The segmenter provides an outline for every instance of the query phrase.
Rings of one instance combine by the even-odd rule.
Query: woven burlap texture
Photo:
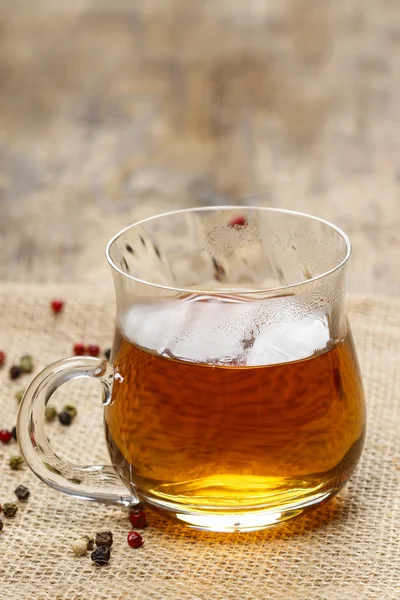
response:
[[[15,519],[3,518],[4,528],[0,536],[0,598],[27,600],[99,600],[146,599],[201,600],[305,599],[338,600],[343,598],[362,599],[398,599],[400,592],[400,301],[380,298],[354,298],[349,299],[349,311],[364,379],[368,411],[367,441],[361,462],[349,485],[332,501],[309,516],[272,530],[243,534],[214,534],[192,531],[148,511],[149,526],[144,533],[145,545],[139,550],[129,549],[125,537],[130,528],[126,510],[73,499],[48,488],[34,476],[26,465],[21,471],[12,471],[8,465],[9,457],[19,451],[15,442],[0,447],[0,503],[15,501],[14,489],[19,484],[26,484],[32,493],[27,503],[18,502],[19,510]],[[0,290],[0,346],[7,354],[7,364],[0,371],[0,427],[12,427],[16,421],[17,403],[15,392],[29,383],[31,374],[12,382],[8,375],[9,366],[27,352],[35,356],[35,373],[53,361],[71,354],[74,341],[99,343],[103,348],[111,344],[115,309],[111,288],[29,286],[6,284]],[[109,462],[103,434],[100,390],[95,381],[79,380],[66,385],[56,394],[55,403],[59,409],[67,400],[76,404],[79,413],[71,427],[62,427],[57,421],[48,425],[49,436],[59,453],[79,463]],[[75,558],[69,545],[77,536],[105,529],[114,531],[114,546],[109,566],[97,568],[87,556]],[[67,301],[63,314],[53,316],[48,302],[59,295]]]

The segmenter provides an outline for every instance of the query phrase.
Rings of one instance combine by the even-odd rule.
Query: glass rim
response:
[[[133,276],[125,272],[119,267],[115,263],[111,257],[110,251],[115,242],[124,235],[127,231],[145,223],[158,219],[183,213],[230,210],[241,211],[247,211],[251,210],[272,212],[296,216],[316,221],[325,225],[337,232],[344,241],[346,246],[346,252],[344,258],[336,265],[330,269],[313,277],[307,279],[283,286],[246,290],[239,290],[235,293],[239,295],[246,295],[276,292],[284,290],[294,289],[314,282],[323,279],[341,269],[348,261],[351,255],[352,249],[350,239],[344,231],[332,223],[324,219],[302,212],[279,208],[271,207],[237,205],[223,205],[217,206],[195,207],[165,212],[142,219],[128,226],[121,230],[111,238],[106,247],[105,253],[107,261],[113,270],[123,276],[137,283],[154,288],[163,289],[171,292],[184,293],[203,293],[213,295],[224,293],[223,287],[219,290],[206,290],[174,287],[154,283]]]

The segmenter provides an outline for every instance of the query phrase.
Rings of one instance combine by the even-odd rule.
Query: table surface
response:
[[[1,599],[14,600],[263,600],[398,600],[400,596],[400,456],[399,433],[400,411],[399,393],[400,369],[400,300],[351,297],[349,301],[349,314],[357,346],[367,399],[368,424],[365,448],[359,466],[346,487],[337,497],[309,515],[268,530],[244,534],[214,534],[192,530],[146,510],[149,526],[142,532],[146,544],[139,550],[132,550],[125,541],[130,526],[125,510],[71,498],[45,486],[25,465],[20,472],[11,470],[7,461],[18,452],[15,443],[0,447],[0,503],[16,501],[13,491],[18,484],[26,485],[31,493],[28,502],[20,502],[16,519],[1,518],[5,524],[0,536],[1,549],[0,564]],[[51,362],[69,354],[76,339],[98,342],[103,349],[111,342],[114,314],[113,299],[93,294],[93,286],[64,286],[65,310],[55,318],[48,307],[56,287],[4,284],[0,290],[0,327],[2,348],[7,351],[7,364],[0,372],[0,412],[3,426],[13,426],[18,405],[13,396],[34,374],[10,381],[7,368],[25,352],[34,355],[35,374]],[[64,427],[56,420],[46,426],[46,432],[57,455],[78,464],[101,464],[109,460],[102,428],[102,409],[98,382],[81,378],[62,386],[50,400],[59,412],[66,403],[76,405],[77,415],[71,427]],[[75,538],[102,530],[112,530],[114,539],[110,565],[99,570],[88,557],[74,557],[70,545]],[[174,456],[174,443],[164,450],[167,457]],[[227,429],[221,421],[221,443]],[[210,429],[205,425],[205,444]],[[147,422],[146,432],[155,430]],[[321,422],[330,416],[324,411]],[[344,383],[350,373],[344,370]]]
[[[174,208],[207,204],[255,203],[310,212],[341,225],[353,240],[354,253],[349,273],[349,291],[399,296],[400,198],[400,3],[396,0],[341,0],[321,2],[314,0],[224,0],[189,2],[180,0],[122,1],[0,1],[0,210],[0,281],[102,282],[110,278],[103,254],[106,242],[115,232],[137,219]]]

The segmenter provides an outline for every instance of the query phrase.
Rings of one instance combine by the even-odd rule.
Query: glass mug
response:
[[[360,457],[365,433],[365,413],[363,389],[345,307],[345,271],[350,252],[349,240],[342,231],[321,219],[290,211],[251,207],[210,207],[172,212],[142,221],[123,230],[109,242],[106,253],[113,272],[118,306],[111,362],[86,356],[62,359],[41,372],[26,391],[18,416],[18,438],[25,460],[44,483],[75,497],[128,506],[142,501],[195,528],[216,531],[241,531],[265,528],[294,517],[329,499],[346,484]],[[105,428],[112,466],[78,466],[67,463],[53,452],[44,431],[45,406],[58,386],[76,377],[93,377],[102,382]]]

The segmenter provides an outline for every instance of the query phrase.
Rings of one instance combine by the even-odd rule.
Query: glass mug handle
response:
[[[103,387],[103,405],[108,404],[111,400],[114,372],[112,365],[101,359],[90,357],[74,357],[61,360],[44,369],[32,382],[26,391],[19,409],[17,428],[17,436],[22,454],[32,471],[44,482],[51,487],[78,498],[125,506],[130,506],[138,503],[139,499],[125,488],[117,476],[113,467],[104,465],[80,466],[68,463],[57,455],[52,449],[45,432],[45,408],[53,393],[63,384],[72,379],[84,377],[92,377],[100,381]]]

